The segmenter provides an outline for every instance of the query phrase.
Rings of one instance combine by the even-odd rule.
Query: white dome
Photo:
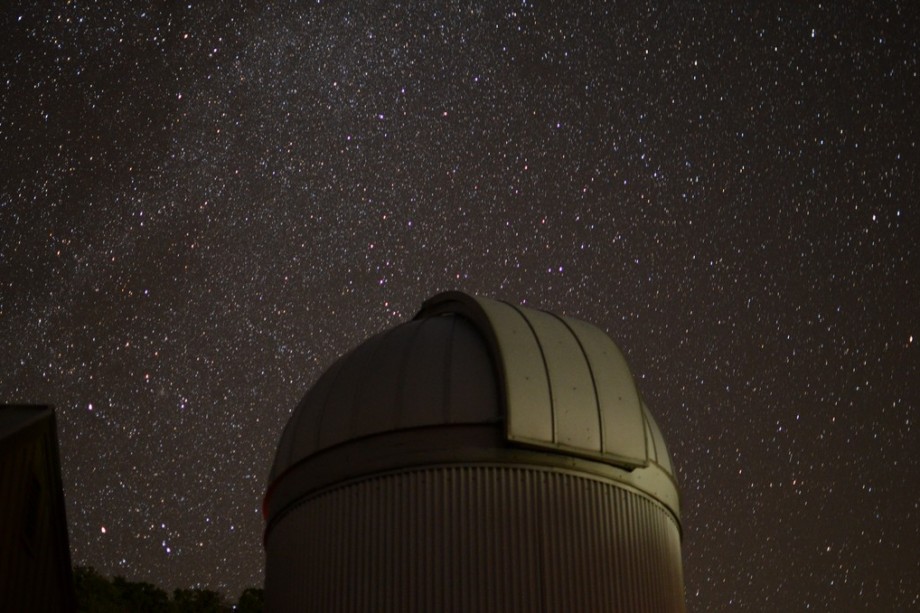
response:
[[[293,469],[352,443],[397,433],[417,432],[423,438],[425,428],[449,426],[491,425],[504,433],[495,445],[534,450],[589,460],[614,467],[620,479],[655,497],[679,519],[679,501],[672,465],[658,427],[641,399],[623,354],[603,331],[584,322],[542,311],[449,291],[427,300],[415,319],[373,337],[334,363],[308,392],[293,413],[282,436],[271,472],[265,512],[280,511],[271,494]],[[316,470],[309,480],[316,488],[330,480],[316,477]],[[353,467],[361,464],[362,455],[351,454],[348,461]],[[303,494],[302,483],[282,498],[289,502],[295,490]],[[332,474],[328,467],[319,473]]]

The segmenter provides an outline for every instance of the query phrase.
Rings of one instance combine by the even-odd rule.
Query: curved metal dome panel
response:
[[[294,411],[282,435],[270,477],[271,483],[291,466],[321,451],[351,440],[392,431],[436,425],[496,423],[502,419],[501,403],[495,370],[486,342],[474,325],[462,317],[453,317],[411,321],[373,337],[334,363],[308,392]]]
[[[647,446],[650,451],[649,456],[651,461],[661,466],[668,474],[673,476],[673,467],[661,432],[655,420],[643,402],[643,407],[647,433]]]
[[[506,433],[509,440],[528,445],[559,450],[591,457],[622,467],[646,467],[651,459],[647,443],[645,411],[624,357],[618,348],[603,331],[586,323],[545,312],[455,292],[446,292],[426,301],[417,318],[433,317],[445,313],[458,313],[474,321],[490,343],[498,366],[505,405]]]

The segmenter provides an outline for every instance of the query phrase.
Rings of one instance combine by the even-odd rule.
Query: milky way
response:
[[[53,8],[14,7],[3,10],[0,103],[0,401],[53,403],[57,410],[73,562],[165,587],[206,586],[233,595],[262,581],[261,500],[275,445],[293,407],[326,365],[371,334],[406,320],[435,292],[453,288],[564,313],[600,325],[622,347],[673,452],[682,489],[687,600],[692,610],[906,610],[920,606],[920,516],[918,438],[920,314],[917,205],[920,192],[920,20],[914,4],[588,3],[566,10],[549,3],[330,3],[167,4],[130,8],[69,2]]]

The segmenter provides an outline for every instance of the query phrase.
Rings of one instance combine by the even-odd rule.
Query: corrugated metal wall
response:
[[[652,499],[614,484],[567,472],[516,466],[465,466],[422,469],[385,475],[346,485],[308,500],[279,519],[268,533],[266,593],[268,611],[464,611],[582,611],[667,612],[685,610],[679,531],[672,515]]]

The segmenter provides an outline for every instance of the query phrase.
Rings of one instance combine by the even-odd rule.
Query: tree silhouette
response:
[[[76,566],[74,570],[74,583],[79,612],[94,613],[120,613],[124,610],[121,598],[113,583],[99,573],[92,567],[86,567]]]
[[[264,590],[256,588],[247,588],[242,593],[239,598],[236,608],[236,613],[262,613],[264,606]]]
[[[243,591],[236,605],[225,603],[218,592],[206,589],[190,589],[180,588],[173,590],[172,597],[165,591],[147,582],[133,582],[119,576],[109,579],[91,567],[76,566],[74,570],[74,581],[79,613],[123,613],[127,611],[142,613],[223,613],[232,611],[242,613],[258,613],[263,611],[264,591],[258,588],[248,588]]]
[[[175,589],[173,593],[173,610],[177,613],[220,613],[222,610],[222,601],[220,595],[215,591],[203,589]]]

